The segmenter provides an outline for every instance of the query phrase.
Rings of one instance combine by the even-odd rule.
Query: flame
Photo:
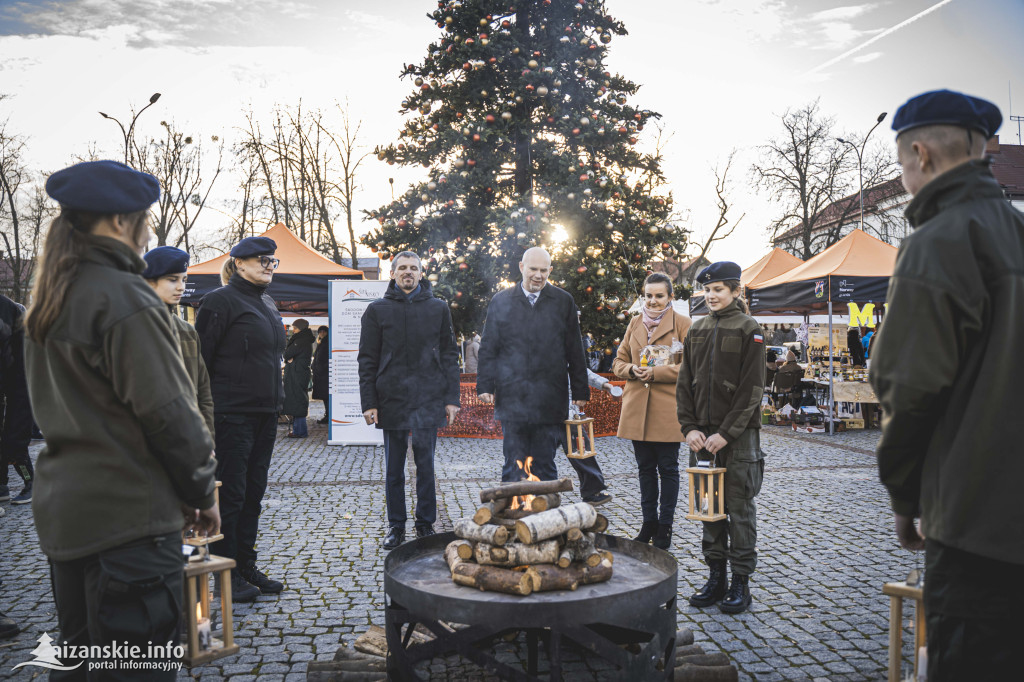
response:
[[[197,602],[196,605],[196,619],[197,623],[203,620],[201,604]]]
[[[532,481],[540,481],[539,477],[532,474],[531,468],[533,457],[526,457],[525,464],[517,460],[517,465],[525,474],[525,480]],[[520,496],[514,497],[510,508],[514,510],[527,507],[535,496],[533,495]]]

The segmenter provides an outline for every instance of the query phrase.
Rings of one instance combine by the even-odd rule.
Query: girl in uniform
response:
[[[690,451],[690,466],[696,466],[697,460],[714,459],[718,467],[725,467],[725,503],[727,519],[714,522],[704,522],[703,551],[710,573],[707,583],[688,600],[692,606],[703,607],[718,603],[722,612],[738,613],[747,609],[751,602],[748,581],[756,566],[756,506],[754,500],[761,487],[764,464],[759,442],[760,410],[764,387],[765,347],[763,333],[756,321],[747,314],[747,308],[740,296],[740,268],[734,262],[718,262],[698,274],[697,283],[703,286],[710,314],[693,323],[686,340],[676,388],[678,419]],[[732,566],[732,582],[726,587],[727,562]]]

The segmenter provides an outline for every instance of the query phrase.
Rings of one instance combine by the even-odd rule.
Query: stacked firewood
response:
[[[479,495],[482,505],[473,516],[454,521],[454,530],[459,539],[449,544],[445,550],[445,559],[457,584],[520,596],[542,591],[575,590],[579,585],[603,582],[611,578],[613,557],[610,552],[596,548],[594,534],[607,530],[608,520],[586,502],[562,506],[560,493],[572,490],[571,479],[564,478],[556,481],[520,481],[482,490]]]

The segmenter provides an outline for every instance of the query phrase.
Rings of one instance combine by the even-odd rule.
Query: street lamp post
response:
[[[125,146],[124,163],[129,166],[129,154],[130,146],[133,136],[134,127],[137,120],[145,110],[157,102],[157,100],[161,97],[161,93],[154,93],[149,99],[148,104],[132,116],[130,124],[127,130],[118,119],[103,112],[97,112],[105,119],[111,120],[118,124],[123,136]]]
[[[851,146],[856,154],[858,160],[859,182],[860,228],[863,232],[864,226],[864,204],[863,161],[863,153],[868,139],[871,134],[885,118],[888,112],[882,112],[877,118],[876,123],[868,132],[865,136],[859,149],[853,142],[840,138],[835,138],[841,143]]]

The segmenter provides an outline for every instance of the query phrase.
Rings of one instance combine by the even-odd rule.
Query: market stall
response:
[[[267,291],[283,314],[304,315],[326,315],[328,307],[328,284],[329,280],[344,279],[360,280],[364,278],[362,271],[335,263],[319,253],[297,237],[282,223],[278,223],[260,236],[272,238],[277,245],[276,256],[281,262]],[[198,307],[207,293],[221,286],[220,273],[224,263],[229,256],[225,254],[189,267],[186,290],[181,300],[182,305]]]
[[[808,354],[810,377],[805,374],[805,379],[828,385],[828,430],[833,433],[837,407],[836,385],[840,383],[866,383],[866,373],[854,374],[846,347],[846,326],[834,325],[835,306],[840,305],[844,313],[850,313],[850,323],[866,322],[873,327],[875,323],[869,318],[878,304],[885,304],[889,279],[894,271],[897,249],[859,230],[854,231],[820,254],[780,275],[748,286],[747,295],[752,314],[799,314],[826,313],[828,317],[827,327],[820,330],[809,329]],[[867,396],[866,390],[852,389],[852,394]],[[849,390],[845,386],[839,389],[845,394]]]

